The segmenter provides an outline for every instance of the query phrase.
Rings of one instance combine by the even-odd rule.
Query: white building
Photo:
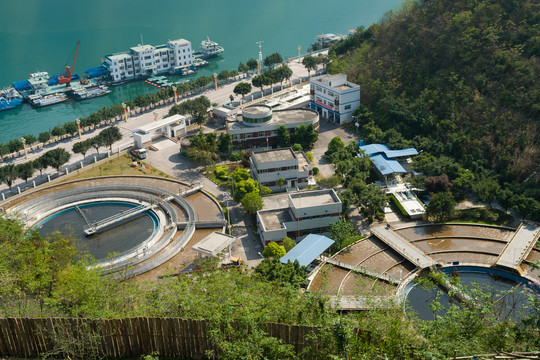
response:
[[[162,137],[174,138],[176,137],[186,135],[186,117],[182,115],[177,114],[145,125],[137,129],[133,132],[134,146],[137,148],[143,148],[151,146],[153,140]]]
[[[310,91],[311,99],[310,108],[318,112],[324,119],[341,124],[347,123],[352,121],[352,114],[360,105],[360,86],[347,81],[347,76],[344,74],[338,74],[334,75],[324,75],[310,79]]]
[[[290,148],[285,148],[281,149],[276,149],[254,152],[250,158],[250,164],[252,177],[260,183],[274,191],[284,190],[285,187],[300,188],[305,188],[308,184],[308,179],[312,174],[312,167],[308,160],[303,152],[295,152]],[[278,185],[280,178],[284,180],[284,186]]]
[[[104,65],[110,72],[113,82],[118,82],[168,72],[176,72],[186,67],[191,67],[193,63],[193,53],[190,41],[182,39],[170,40],[164,45],[160,45],[155,47],[151,45],[140,45],[130,48],[130,51],[111,55],[105,57]]]
[[[302,237],[311,233],[316,234],[328,232],[330,225],[338,221],[340,217],[342,209],[342,204],[339,198],[333,189],[305,191],[288,194],[288,200],[289,206],[285,208],[269,210],[262,210],[257,212],[257,223],[261,240],[265,245],[272,241],[279,241],[288,236],[292,238]]]

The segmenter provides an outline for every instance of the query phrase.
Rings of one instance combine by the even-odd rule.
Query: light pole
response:
[[[127,105],[124,103],[122,103],[122,106],[124,110],[124,115],[126,123],[128,120],[128,116]]]
[[[217,74],[215,73],[213,73],[214,81],[215,85],[215,89],[217,92],[217,82],[218,82],[217,78]]]
[[[175,105],[178,105],[177,96],[177,88],[176,86],[172,86],[172,88],[174,92],[174,101]]]
[[[23,136],[21,139],[23,146],[25,155],[25,159],[28,159],[28,155],[26,145],[26,140]]]
[[[301,63],[301,46],[298,46],[298,63]]]
[[[80,119],[76,119],[77,129],[78,127],[78,132],[79,140],[83,139],[82,138],[81,132]]]
[[[266,147],[268,151],[269,146],[268,142],[269,142],[268,136],[266,139]]]
[[[157,121],[158,113],[156,112],[153,113],[154,117],[154,121]]]

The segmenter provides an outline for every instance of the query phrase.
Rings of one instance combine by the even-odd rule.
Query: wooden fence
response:
[[[210,321],[174,318],[141,318],[110,319],[38,318],[0,318],[0,357],[5,356],[33,358],[41,354],[59,352],[65,355],[71,349],[87,346],[93,347],[95,351],[109,357],[124,357],[156,353],[170,357],[201,358],[207,350],[218,350],[209,335]],[[296,351],[300,352],[304,347],[316,345],[316,336],[306,336],[310,334],[316,334],[318,329],[314,327],[272,323],[262,324],[262,329],[270,336],[281,339],[283,343],[293,345]],[[232,323],[233,328],[238,328],[238,324]]]

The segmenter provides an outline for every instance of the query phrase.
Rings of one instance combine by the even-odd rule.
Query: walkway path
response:
[[[384,242],[401,255],[415,265],[423,269],[431,267],[437,264],[436,261],[427,255],[414,245],[389,228],[388,226],[378,225],[371,228],[371,233]]]
[[[388,282],[395,285],[399,285],[400,281],[391,277],[391,276],[378,273],[370,270],[360,265],[355,266],[341,262],[341,260],[337,259],[329,258],[322,256],[323,261],[336,266],[349,270],[361,273],[369,276],[375,278]]]
[[[395,296],[379,297],[341,297],[332,296],[330,299],[330,303],[335,309],[342,310],[353,310],[360,311],[365,310],[382,309],[386,309],[390,310],[395,308],[400,305],[399,298]]]
[[[520,266],[523,261],[528,255],[540,237],[540,228],[530,224],[522,223],[510,241],[509,241],[499,257],[495,265],[510,268],[518,271],[521,275],[524,271]]]

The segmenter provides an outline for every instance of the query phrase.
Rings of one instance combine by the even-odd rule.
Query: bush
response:
[[[394,212],[397,210],[400,212],[403,217],[408,219],[409,217],[408,213],[406,211],[393,194],[389,195],[386,197],[390,200],[389,202]]]
[[[223,166],[217,166],[214,171],[215,176],[220,180],[225,181],[227,180],[228,172],[228,167],[225,165],[221,165]]]
[[[319,174],[320,171],[318,167],[313,167],[312,172],[313,170],[313,175],[315,175]]]

